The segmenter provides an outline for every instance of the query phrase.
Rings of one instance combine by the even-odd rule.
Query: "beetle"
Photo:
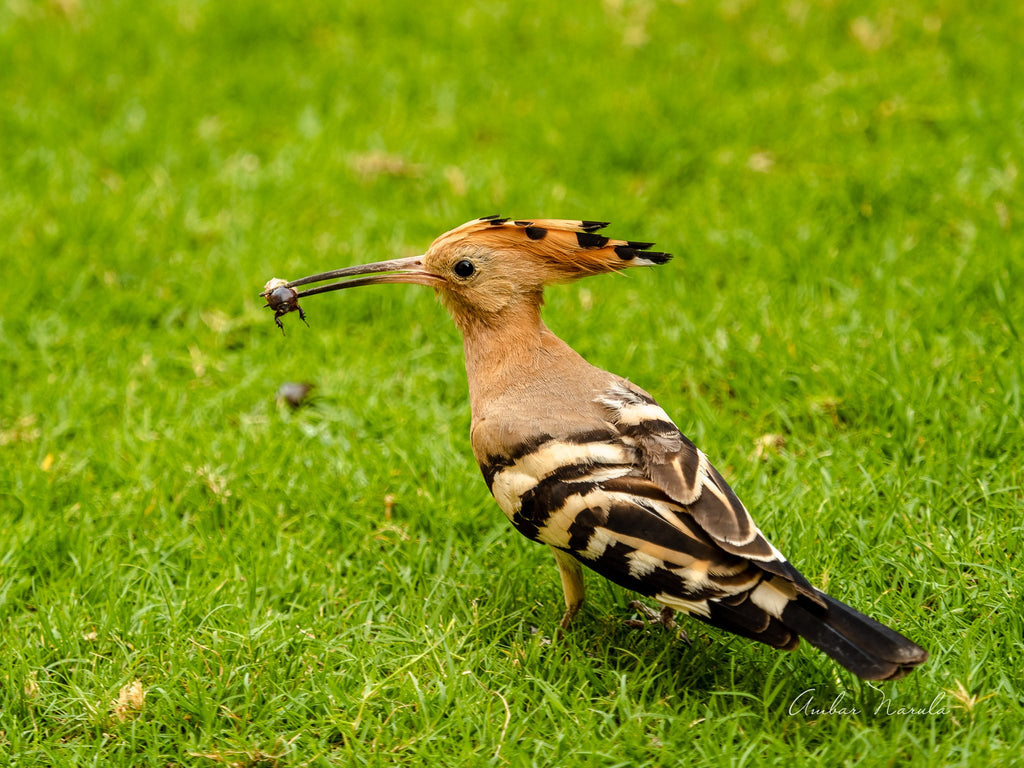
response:
[[[278,278],[274,278],[267,282],[260,296],[266,298],[266,306],[274,310],[274,316],[275,324],[284,332],[284,327],[280,318],[287,313],[297,311],[301,320],[308,325],[304,312],[298,302],[299,294],[295,289],[289,286],[287,281]]]

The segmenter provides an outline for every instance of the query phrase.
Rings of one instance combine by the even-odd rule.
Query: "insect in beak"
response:
[[[297,311],[305,323],[305,314],[299,305],[298,300],[312,295],[361,286],[388,283],[408,283],[438,288],[446,282],[443,278],[425,269],[423,263],[423,255],[383,261],[334,270],[305,277],[292,281],[275,278],[267,282],[260,296],[266,299],[266,307],[275,311],[275,323],[284,330],[280,318],[286,314]],[[338,279],[342,281],[298,291],[294,289],[298,286]]]

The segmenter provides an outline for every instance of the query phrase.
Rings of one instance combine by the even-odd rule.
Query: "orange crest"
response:
[[[513,220],[495,215],[472,220],[438,237],[428,249],[427,256],[457,248],[477,246],[492,251],[505,251],[534,256],[537,265],[542,271],[543,282],[564,282],[591,275],[622,270],[626,267],[660,265],[671,259],[671,254],[649,250],[653,243],[611,239],[599,233],[609,222],[547,219]]]

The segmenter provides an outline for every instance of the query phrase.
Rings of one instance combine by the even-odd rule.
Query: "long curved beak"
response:
[[[437,288],[445,284],[444,278],[429,271],[423,266],[423,256],[415,256],[372,263],[334,270],[305,277],[290,282],[275,278],[269,281],[259,295],[267,300],[266,307],[275,311],[275,323],[284,330],[279,317],[290,312],[298,311],[301,319],[305,320],[304,313],[298,303],[298,298],[359,286],[389,283],[408,283]],[[296,287],[330,280],[341,281],[298,291]]]
[[[415,256],[372,263],[334,270],[305,277],[285,283],[285,287],[293,289],[299,286],[331,280],[347,278],[357,278],[327,285],[323,285],[297,292],[297,298],[359,286],[383,283],[407,283],[438,287],[444,283],[444,279],[426,270],[423,265],[423,256]],[[268,296],[273,290],[269,288],[259,295]]]

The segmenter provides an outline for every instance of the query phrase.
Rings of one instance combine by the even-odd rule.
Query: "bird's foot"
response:
[[[674,620],[675,609],[664,605],[658,612],[639,600],[629,602],[628,607],[639,613],[645,618],[625,620],[625,625],[633,629],[645,628],[650,625],[659,624],[670,630],[675,630],[679,628]],[[684,639],[688,640],[683,632]]]
[[[579,602],[569,605],[558,624],[556,632],[556,639],[561,640],[567,632],[574,618],[579,611],[582,604],[582,599]]]

